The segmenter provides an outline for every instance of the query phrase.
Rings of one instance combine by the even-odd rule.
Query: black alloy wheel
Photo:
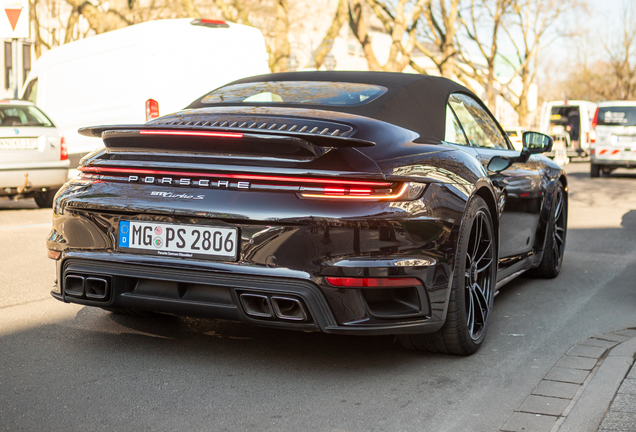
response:
[[[492,227],[487,214],[481,209],[477,214],[473,222],[465,265],[465,300],[467,329],[472,340],[479,340],[486,327],[489,315],[492,307],[493,285],[491,268],[494,264],[493,253],[494,248],[493,243]]]
[[[542,260],[539,266],[532,270],[532,275],[544,278],[555,278],[559,273],[562,267],[566,243],[568,206],[566,193],[562,184],[558,182],[555,188],[550,219],[548,227]]]
[[[397,340],[406,348],[425,351],[461,355],[470,355],[478,350],[485,338],[493,305],[496,282],[498,251],[493,220],[489,209],[483,198],[476,196],[468,205],[460,229],[456,260],[446,320],[442,328],[437,332],[428,334],[398,335]]]

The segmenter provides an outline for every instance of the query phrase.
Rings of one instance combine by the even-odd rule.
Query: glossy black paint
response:
[[[118,137],[106,142],[107,147],[84,158],[82,166],[206,172],[239,173],[346,180],[374,180],[425,183],[427,188],[419,198],[409,201],[342,201],[299,199],[297,193],[230,189],[206,189],[167,185],[128,183],[102,177],[98,181],[70,182],[59,191],[54,204],[53,228],[47,239],[47,247],[62,254],[57,263],[57,286],[51,294],[63,301],[108,308],[137,309],[238,320],[256,325],[351,334],[420,333],[439,330],[445,320],[460,225],[467,204],[476,194],[484,198],[494,218],[495,240],[499,242],[499,286],[541,261],[556,181],[568,186],[562,168],[538,154],[499,173],[489,173],[485,167],[494,155],[513,158],[519,154],[510,150],[475,149],[440,142],[418,143],[418,133],[386,122],[353,114],[319,109],[260,107],[218,107],[191,109],[138,126],[88,128],[83,133]],[[212,261],[129,254],[118,250],[118,225],[121,220],[238,227],[240,240],[238,260]],[[252,150],[218,138],[194,142],[190,137],[141,142],[133,131],[148,129],[187,131],[212,130],[201,123],[218,119],[262,122],[323,121],[350,127],[348,138],[376,145],[329,147],[309,134],[276,133],[320,147],[321,151],[281,154],[273,133],[250,132],[262,146],[257,155]],[[307,309],[308,321],[298,322],[254,317],[246,314],[239,297],[244,293],[264,296],[283,295],[299,300]],[[417,278],[421,284],[398,291],[332,287],[324,278],[332,276]],[[110,281],[108,297],[101,301],[67,294],[64,287],[65,276],[100,277]],[[370,304],[383,296],[397,305],[407,298],[413,313],[380,314]],[[149,194],[154,191],[203,195],[201,200],[177,200]],[[131,134],[107,135],[111,130],[129,130]]]

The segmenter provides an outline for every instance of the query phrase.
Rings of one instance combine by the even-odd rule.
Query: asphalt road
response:
[[[566,257],[561,275],[552,281],[521,278],[507,285],[495,299],[494,315],[485,344],[478,353],[468,358],[410,352],[394,344],[391,337],[349,337],[254,328],[238,324],[164,316],[147,318],[116,315],[97,309],[60,303],[50,297],[49,290],[54,278],[54,266],[46,257],[44,243],[51,211],[34,209],[33,201],[0,202],[0,431],[84,431],[103,430],[132,431],[364,431],[494,431],[502,425],[561,356],[575,343],[593,335],[636,326],[636,171],[617,171],[609,178],[589,179],[589,164],[569,164],[570,209]]]

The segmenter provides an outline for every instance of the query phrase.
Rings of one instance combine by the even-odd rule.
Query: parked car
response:
[[[257,28],[217,20],[203,19],[167,19],[141,23],[76,41],[53,48],[42,55],[31,70],[24,85],[21,98],[32,102],[49,114],[64,134],[73,168],[77,166],[80,158],[100,145],[98,141],[80,135],[77,131],[80,127],[92,124],[142,123],[150,119],[182,109],[202,94],[214,88],[243,77],[269,72],[267,48],[262,34]]]
[[[41,110],[31,103],[23,101],[9,100],[1,100],[0,105],[0,196],[11,197],[33,197],[37,205],[42,208],[52,206],[54,196],[57,190],[67,181],[69,165],[67,150],[63,136],[53,123]]]
[[[599,177],[601,172],[608,175],[617,168],[636,168],[636,101],[610,101],[600,103],[594,117],[595,140],[591,153],[591,177]]]
[[[539,133],[524,133],[522,153],[513,149],[502,128],[478,97],[459,84],[443,78],[411,74],[364,72],[304,72],[262,75],[237,81],[204,95],[182,111],[141,125],[99,126],[81,129],[83,135],[103,138],[105,149],[91,153],[79,168],[82,177],[70,181],[59,193],[47,246],[57,266],[57,284],[51,294],[58,300],[117,311],[149,311],[227,319],[260,326],[353,335],[397,334],[401,343],[410,348],[465,355],[473,353],[483,344],[492,313],[494,295],[501,286],[528,270],[538,277],[557,277],[563,262],[567,217],[567,178],[562,168],[538,153],[550,150],[552,138]]]
[[[522,137],[524,132],[528,130],[528,128],[516,127],[505,127],[505,131],[514,149],[518,151],[521,151],[523,147],[523,142]]]

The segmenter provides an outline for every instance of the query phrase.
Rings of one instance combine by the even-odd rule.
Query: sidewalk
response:
[[[504,425],[500,428],[498,432],[636,432],[636,367],[632,368],[636,352],[636,329],[627,329],[596,336],[588,339],[572,347],[555,365]]]

